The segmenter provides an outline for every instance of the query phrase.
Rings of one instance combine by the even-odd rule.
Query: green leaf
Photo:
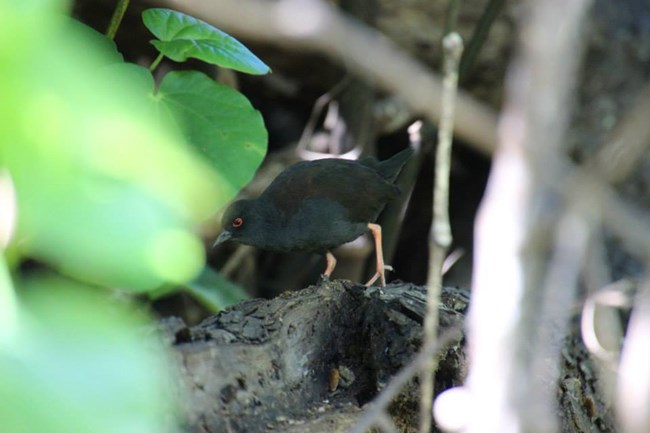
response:
[[[48,1],[30,0],[28,9],[20,2],[0,2],[0,96],[0,165],[8,170],[14,182],[18,204],[17,228],[10,247],[16,255],[34,257],[74,277],[95,284],[146,291],[165,282],[183,283],[195,277],[204,266],[204,248],[196,226],[214,213],[231,195],[231,187],[220,188],[215,175],[207,161],[190,148],[171,122],[162,122],[153,99],[153,79],[134,66],[117,73],[115,53],[100,38],[83,36],[58,15],[43,13],[34,17],[28,13],[40,5],[47,7]],[[132,80],[127,70],[141,78]]]
[[[241,287],[229,281],[212,269],[206,266],[199,276],[192,281],[182,286],[178,286],[166,285],[148,293],[150,300],[156,300],[170,296],[178,293],[184,291],[190,295],[212,313],[216,313],[249,297]]]
[[[180,12],[162,8],[155,8],[143,11],[143,21],[145,25],[159,40],[151,42],[161,53],[175,61],[181,62],[191,58],[196,58],[209,63],[247,73],[258,75],[270,73],[270,68],[242,44],[231,36],[205,22]]]
[[[221,275],[210,268],[206,267],[198,277],[185,286],[185,290],[194,297],[213,313],[227,307],[235,304],[249,297],[240,286],[234,284],[225,279]]]
[[[217,204],[222,207],[245,185],[250,181],[265,156],[268,138],[262,117],[252,106],[245,96],[229,87],[219,84],[202,73],[193,71],[175,71],[167,74],[160,85],[157,95],[158,100],[179,120],[181,128],[188,141],[210,160],[220,177],[219,185],[223,188],[228,185],[230,194]]]
[[[59,279],[39,278],[22,287],[25,294],[17,333],[11,338],[0,338],[0,414],[3,432],[95,433],[131,432],[146,433],[168,433],[174,431],[174,413],[177,407],[169,378],[173,374],[170,354],[158,336],[151,332],[153,328],[150,319],[109,297],[107,293]]]

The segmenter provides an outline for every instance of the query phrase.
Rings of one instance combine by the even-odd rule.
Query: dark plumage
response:
[[[336,261],[330,250],[344,243],[349,242],[370,230],[375,238],[377,255],[377,275],[366,284],[371,284],[378,278],[385,284],[383,260],[381,246],[381,228],[373,223],[388,201],[398,196],[400,191],[393,183],[402,168],[413,152],[411,148],[407,148],[387,160],[380,162],[373,158],[366,158],[356,161],[337,159],[327,159],[300,162],[289,167],[279,175],[257,199],[235,201],[225,212],[222,221],[224,229],[217,239],[215,245],[230,239],[271,251],[314,251],[326,254],[328,265],[324,275],[328,277],[334,269]]]

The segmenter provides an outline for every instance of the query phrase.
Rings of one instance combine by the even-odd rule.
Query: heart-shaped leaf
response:
[[[143,21],[145,25],[159,40],[153,40],[152,43],[161,53],[175,61],[184,61],[190,58],[196,58],[209,63],[247,73],[258,75],[270,73],[270,68],[242,44],[230,35],[205,22],[180,12],[162,8],[155,8],[143,11]]]
[[[226,201],[231,199],[241,188],[249,182],[265,156],[268,137],[261,114],[255,110],[245,96],[229,87],[218,83],[202,73],[193,71],[173,71],[165,76],[159,88],[157,100],[170,110],[178,121],[186,139],[210,160],[221,179],[220,187],[230,186],[230,194]]]

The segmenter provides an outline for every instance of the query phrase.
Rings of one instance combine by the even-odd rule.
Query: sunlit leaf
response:
[[[143,11],[143,20],[147,28],[160,40],[153,40],[152,43],[161,53],[175,61],[184,61],[190,58],[196,58],[209,63],[251,74],[266,74],[270,72],[270,68],[242,44],[233,37],[203,21],[177,11],[160,8]]]

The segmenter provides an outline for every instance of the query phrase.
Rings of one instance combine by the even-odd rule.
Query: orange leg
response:
[[[327,278],[328,280],[336,266],[337,262],[337,261],[334,255],[329,251],[327,251],[326,254],[326,260],[327,264],[326,269],[323,274],[323,277]]]
[[[383,287],[386,285],[385,273],[385,269],[392,270],[392,267],[384,264],[383,255],[382,239],[382,235],[381,226],[377,224],[369,223],[368,227],[372,234],[375,242],[376,258],[376,272],[373,276],[369,281],[365,283],[365,286],[371,286],[378,278],[380,281],[380,286]]]

